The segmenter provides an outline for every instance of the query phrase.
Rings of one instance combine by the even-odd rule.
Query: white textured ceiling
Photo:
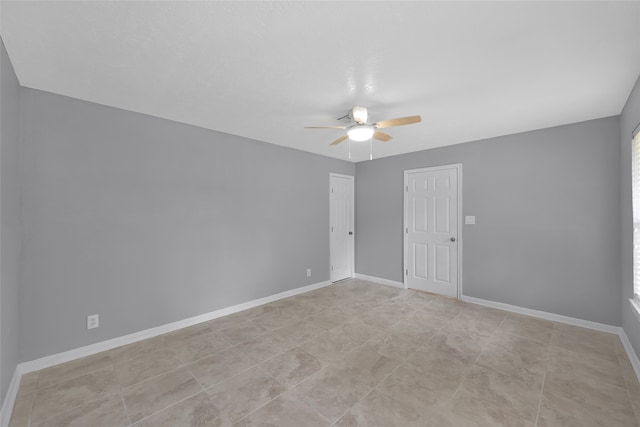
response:
[[[21,85],[347,160],[347,143],[332,147],[327,144],[342,135],[340,130],[304,130],[303,125],[333,124],[355,104],[366,106],[373,121],[415,114],[422,114],[423,123],[387,129],[394,139],[387,143],[374,142],[374,157],[380,157],[619,114],[640,72],[640,2],[254,2],[2,1],[0,30]],[[368,159],[368,144],[352,144],[353,161]]]

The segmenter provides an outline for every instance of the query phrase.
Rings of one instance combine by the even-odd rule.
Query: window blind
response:
[[[634,274],[634,298],[640,302],[640,124],[634,131],[632,135],[632,189],[633,211],[633,252]]]

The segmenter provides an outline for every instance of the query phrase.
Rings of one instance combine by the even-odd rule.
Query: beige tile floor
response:
[[[350,280],[335,285],[23,376],[10,427],[77,426],[332,426],[518,426],[539,427],[640,426],[640,385],[617,336],[528,317],[412,291],[402,290],[358,280]]]

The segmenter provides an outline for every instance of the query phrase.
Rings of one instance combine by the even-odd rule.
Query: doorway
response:
[[[459,297],[459,268],[461,217],[461,163],[420,169],[408,170],[404,173],[404,246],[405,287],[457,298]]]
[[[330,173],[330,279],[331,283],[353,277],[354,269],[354,179],[353,176]]]

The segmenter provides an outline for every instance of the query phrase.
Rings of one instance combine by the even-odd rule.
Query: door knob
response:
[[[455,237],[451,237],[450,240],[451,242],[455,242],[456,240],[456,238]]]

